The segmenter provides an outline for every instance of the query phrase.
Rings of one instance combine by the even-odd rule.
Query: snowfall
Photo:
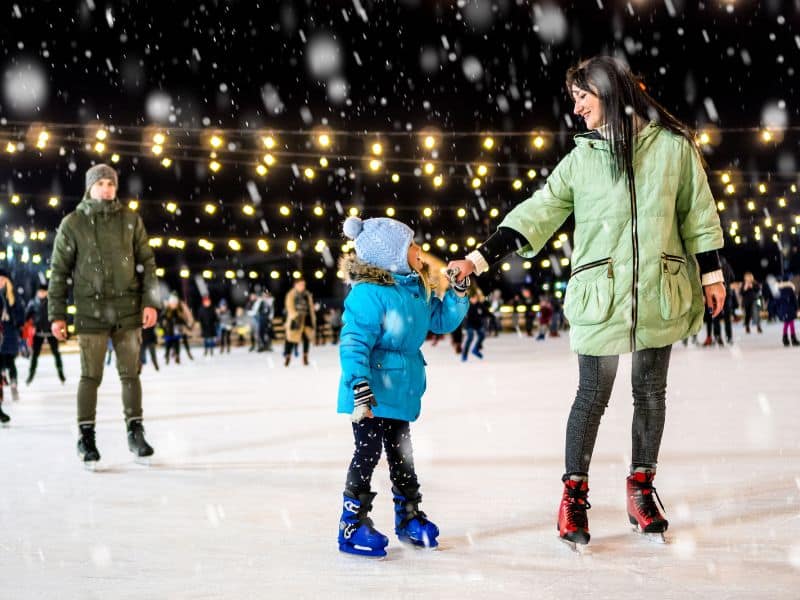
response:
[[[248,353],[246,346],[212,359],[194,349],[194,360],[142,371],[146,430],[156,453],[150,467],[136,464],[127,449],[116,371],[110,365],[100,392],[97,431],[102,460],[98,472],[85,471],[76,455],[75,394],[80,369],[77,353],[65,355],[67,384],[58,382],[50,355],[42,355],[37,377],[29,387],[21,385],[20,401],[3,403],[13,420],[0,434],[3,479],[0,506],[0,597],[5,598],[467,598],[507,597],[554,598],[798,598],[800,594],[800,399],[797,384],[800,348],[783,348],[777,324],[748,336],[736,325],[734,346],[715,348],[675,345],[669,378],[667,423],[656,484],[670,521],[666,544],[656,544],[631,531],[625,511],[624,485],[630,454],[630,356],[621,361],[615,390],[601,428],[591,471],[590,546],[576,555],[556,538],[556,513],[561,490],[565,424],[577,384],[577,361],[564,337],[539,341],[511,333],[485,341],[485,359],[462,362],[446,341],[422,348],[428,361],[428,387],[420,419],[412,426],[415,457],[427,514],[441,528],[439,551],[405,548],[394,538],[390,486],[383,460],[374,477],[376,527],[391,537],[385,560],[340,555],[336,542],[342,487],[353,444],[349,420],[334,410],[339,371],[337,346],[312,347],[310,367],[297,360],[285,369],[279,353]],[[27,361],[19,358],[20,379],[27,375]]]

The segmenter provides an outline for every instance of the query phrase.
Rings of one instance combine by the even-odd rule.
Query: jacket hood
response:
[[[353,255],[345,255],[340,261],[340,269],[344,275],[344,279],[347,284],[351,286],[361,282],[374,283],[381,285],[394,285],[395,281],[391,273],[387,270],[383,269],[362,261]]]
[[[88,216],[100,214],[111,214],[121,210],[122,206],[118,199],[114,199],[110,201],[92,199],[87,192],[76,208]]]
[[[373,283],[388,286],[411,281],[422,281],[428,294],[438,288],[437,278],[432,275],[429,264],[425,263],[421,272],[413,272],[409,274],[400,274],[391,272],[360,260],[354,254],[341,257],[339,267],[344,275],[344,282],[351,286],[360,283]]]
[[[573,136],[576,146],[587,146],[590,148],[609,151],[609,143],[607,139],[597,135],[596,130],[595,130]],[[655,121],[650,121],[636,134],[636,145],[638,146],[662,128]]]

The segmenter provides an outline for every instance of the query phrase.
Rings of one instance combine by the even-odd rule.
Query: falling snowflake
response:
[[[168,119],[170,112],[172,101],[170,95],[162,91],[157,91],[150,94],[146,101],[146,113],[149,119],[156,121],[164,121]]]
[[[40,64],[32,60],[25,60],[18,63],[6,71],[3,78],[4,97],[11,108],[23,113],[30,113],[45,102],[48,89],[46,72]]]
[[[568,23],[562,11],[557,5],[551,4],[537,5],[534,8],[535,31],[544,42],[552,44],[558,44],[564,41],[566,37],[568,29]]]
[[[306,57],[307,66],[312,76],[321,80],[328,79],[340,72],[342,65],[343,52],[340,43],[329,34],[320,33],[310,39],[307,46]]]
[[[467,79],[473,82],[479,81],[483,75],[483,67],[480,61],[475,56],[468,56],[463,60],[462,67],[463,72]]]

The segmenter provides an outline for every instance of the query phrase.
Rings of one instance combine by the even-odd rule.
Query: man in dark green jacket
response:
[[[122,386],[122,395],[130,449],[138,458],[153,455],[153,449],[146,443],[142,421],[142,394],[139,376],[139,356],[141,341],[141,329],[154,327],[157,319],[158,284],[155,272],[155,260],[141,217],[117,201],[117,172],[108,165],[98,164],[86,172],[86,193],[76,209],[62,220],[57,233],[52,254],[48,314],[54,336],[63,342],[67,335],[66,322],[68,286],[71,286],[76,309],[75,329],[79,337],[81,374],[78,390],[78,422],[81,436],[78,442],[78,452],[87,467],[92,469],[100,458],[95,441],[95,419],[98,387],[102,380],[105,352],[110,338],[117,356],[117,367]]]

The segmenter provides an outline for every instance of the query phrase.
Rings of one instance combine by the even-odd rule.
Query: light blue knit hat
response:
[[[407,274],[411,272],[407,257],[409,248],[413,240],[414,231],[404,223],[390,218],[375,218],[363,220],[357,217],[348,217],[344,223],[343,228],[344,234],[354,241],[357,258],[364,262],[394,273]]]

